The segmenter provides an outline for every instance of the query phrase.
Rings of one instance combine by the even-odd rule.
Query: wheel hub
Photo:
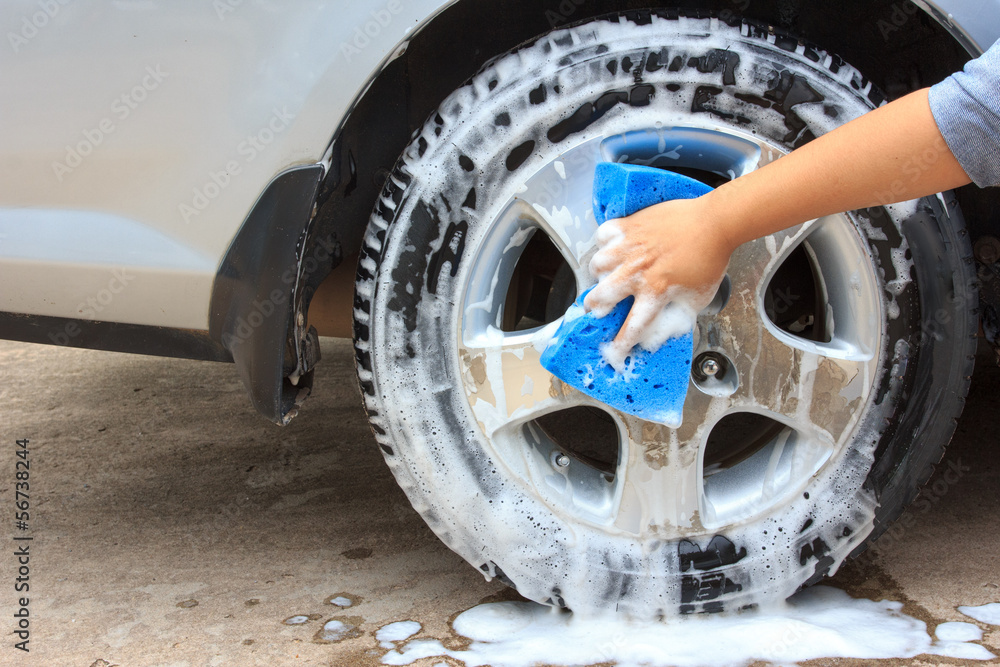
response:
[[[553,298],[554,273],[573,278],[576,296],[595,282],[587,266],[595,250],[591,187],[594,167],[598,161],[623,161],[674,169],[715,185],[763,166],[783,153],[780,149],[735,131],[657,127],[584,142],[558,156],[528,179],[521,191],[503,206],[475,256],[460,311],[459,361],[471,410],[499,460],[558,512],[639,536],[674,537],[712,532],[776,509],[805,488],[812,476],[847,447],[870,393],[881,343],[882,301],[865,242],[848,215],[829,216],[744,245],[735,252],[719,295],[697,320],[692,374],[681,425],[677,430],[623,414],[568,387],[541,367],[539,357],[557,324],[548,308],[527,304],[524,312],[547,313],[517,329],[508,317],[517,300]],[[556,416],[586,408],[612,424],[616,433],[601,453],[584,446],[598,429],[578,430],[582,422],[556,427]],[[552,243],[560,268],[528,272],[518,267],[540,238]],[[525,281],[543,285],[525,290]]]

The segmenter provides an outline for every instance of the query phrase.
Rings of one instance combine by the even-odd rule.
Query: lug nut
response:
[[[557,466],[562,468],[567,467],[570,463],[570,457],[563,453],[559,453],[554,457],[554,461]]]
[[[692,360],[691,375],[692,382],[703,393],[713,396],[728,396],[733,394],[739,386],[739,378],[732,361],[725,353],[713,350],[708,350],[699,355]]]

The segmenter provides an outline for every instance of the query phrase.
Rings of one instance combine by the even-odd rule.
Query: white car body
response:
[[[289,167],[319,162],[338,126],[379,65],[405,46],[407,35],[445,4],[435,0],[347,3],[301,2],[287,6],[283,3],[224,0],[214,3],[183,3],[130,0],[109,3],[18,0],[1,8],[6,43],[0,54],[0,117],[5,127],[0,142],[0,311],[207,330],[212,287],[220,262],[251,207],[272,178]],[[118,289],[110,303],[93,302],[101,290]]]
[[[112,3],[59,0],[16,0],[0,8],[6,43],[0,51],[0,119],[4,127],[0,142],[0,311],[207,330],[212,285],[224,254],[255,200],[275,175],[295,165],[317,163],[353,102],[384,63],[405,49],[408,37],[448,4],[437,0],[393,0],[361,3],[309,1],[290,4],[236,0],[196,3],[120,0]],[[951,19],[952,27],[982,49],[1000,37],[1000,1],[953,0],[921,4]],[[104,290],[114,292],[114,299],[94,300]]]
[[[286,423],[305,394],[317,356],[315,322],[320,334],[347,335],[351,318],[351,265],[323,285],[338,295],[317,308],[311,297],[328,273],[359,250],[361,232],[383,181],[411,132],[449,91],[491,58],[549,29],[617,10],[584,0],[483,2],[472,0],[380,0],[365,3],[255,0],[215,0],[211,3],[152,0],[13,0],[0,7],[5,42],[0,56],[0,338],[235,362],[258,410],[278,423]],[[867,18],[873,68],[886,67],[879,57],[905,47],[920,61],[921,35],[931,32],[948,57],[934,64],[939,77],[1000,38],[1000,0],[963,0],[866,3],[844,0]],[[448,72],[408,70],[413,53],[430,45],[453,56]],[[417,81],[414,101],[408,89],[386,128],[354,108],[392,105],[400,80]],[[802,11],[829,16],[822,31],[840,42],[839,5],[816,5]],[[708,1],[723,21],[754,9],[751,0]],[[345,135],[369,162],[355,170],[355,157]],[[340,211],[361,177],[351,214]],[[312,311],[331,313],[326,330]],[[322,197],[338,186],[340,199]]]

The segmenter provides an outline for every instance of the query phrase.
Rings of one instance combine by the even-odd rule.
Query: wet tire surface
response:
[[[549,35],[491,64],[444,102],[400,159],[371,218],[359,268],[355,315],[359,375],[376,439],[407,496],[440,538],[488,576],[507,582],[535,601],[578,609],[615,609],[641,618],[737,608],[785,597],[835,571],[849,554],[861,552],[868,534],[882,532],[912,499],[942,457],[968,389],[976,325],[971,252],[959,210],[930,198],[906,207],[861,211],[852,220],[867,239],[888,315],[871,400],[861,405],[852,441],[810,483],[800,499],[736,525],[690,537],[627,536],[567,518],[505,467],[469,408],[457,346],[462,293],[473,277],[469,269],[501,205],[531,171],[581,141],[652,124],[715,123],[748,130],[786,151],[884,101],[870,83],[839,58],[746,24],[647,17],[621,32],[617,23],[596,22]],[[929,331],[928,325],[943,314],[950,326]],[[628,42],[642,32],[650,44]]]

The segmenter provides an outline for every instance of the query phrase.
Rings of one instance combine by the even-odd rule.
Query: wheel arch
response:
[[[969,56],[962,31],[930,11],[932,4],[899,0],[847,0],[837,3],[811,3],[806,0],[616,0],[610,3],[593,0],[457,0],[433,16],[400,46],[357,96],[329,145],[324,160],[327,167],[319,188],[310,222],[303,256],[311,256],[328,247],[337,248],[324,265],[300,276],[296,292],[297,310],[306,314],[322,335],[351,337],[355,261],[369,217],[392,167],[412,137],[442,100],[474,75],[483,64],[551,30],[612,13],[654,11],[669,14],[684,13],[737,21],[743,18],[769,25],[776,34],[796,35],[842,57],[870,77],[877,87],[893,98],[938,81],[962,66]],[[969,187],[957,192],[973,239],[1000,231],[1000,195]],[[274,404],[281,392],[273,390],[254,403]]]
[[[844,58],[872,79],[876,86],[893,98],[936,82],[962,66],[968,58],[958,28],[950,29],[910,2],[855,0],[834,3],[810,3],[803,0],[695,0],[667,2],[572,0],[513,0],[458,0],[429,20],[410,40],[403,55],[387,63],[358,97],[330,143],[330,169],[321,187],[316,225],[319,236],[333,234],[349,256],[358,250],[367,220],[389,171],[413,134],[451,91],[465,83],[486,61],[552,29],[611,13],[635,11],[640,8],[718,16],[724,20],[740,16],[772,26],[776,32],[796,35]]]

